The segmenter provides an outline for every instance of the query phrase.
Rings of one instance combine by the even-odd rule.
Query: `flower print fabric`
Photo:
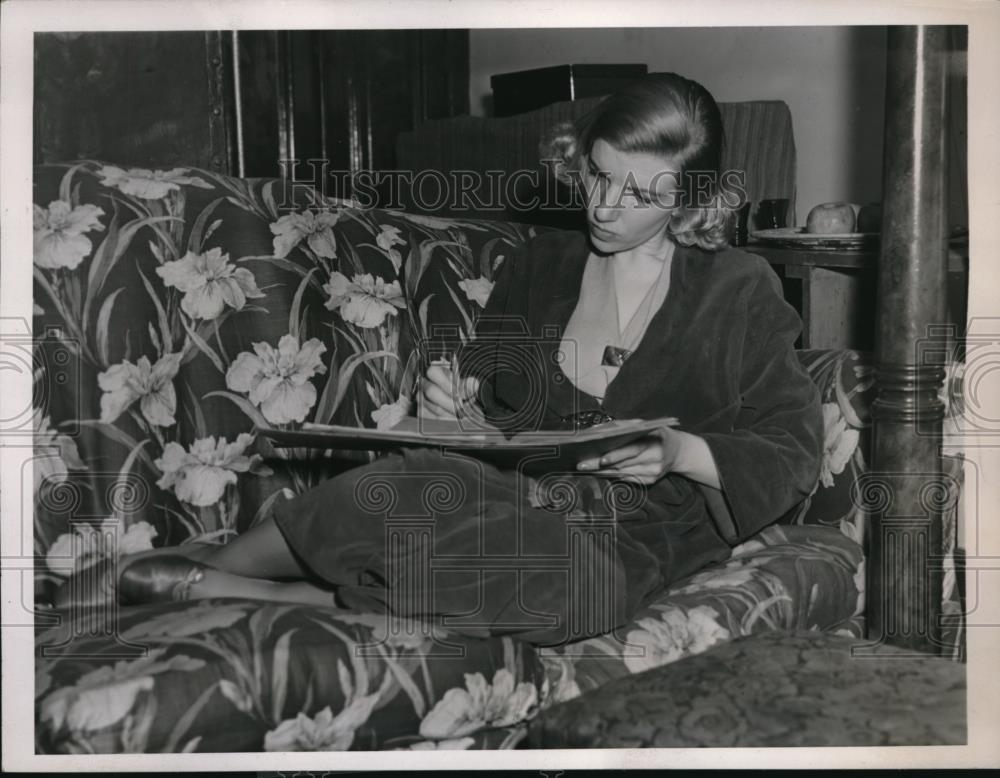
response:
[[[247,299],[256,299],[266,296],[258,288],[251,272],[245,268],[236,268],[229,260],[229,256],[217,247],[201,254],[188,251],[184,257],[156,268],[156,272],[167,286],[176,288],[184,294],[181,303],[182,310],[194,319],[212,320],[218,317],[227,306],[238,311],[244,307]]]
[[[357,274],[351,279],[338,272],[334,272],[323,288],[329,297],[324,305],[330,310],[338,310],[345,321],[363,328],[373,328],[383,324],[387,316],[396,316],[399,309],[405,309],[406,303],[399,281],[385,282],[381,277],[375,277],[371,274]]]
[[[44,483],[52,484],[63,482],[68,478],[70,470],[87,470],[86,464],[81,460],[77,446],[73,439],[52,429],[49,417],[43,414],[41,408],[35,408],[32,418],[34,437],[33,477],[35,494]]]
[[[372,420],[376,422],[376,427],[381,430],[394,428],[401,421],[410,414],[412,404],[408,397],[400,396],[395,402],[382,405],[371,413]]]
[[[167,648],[156,648],[140,659],[119,661],[113,666],[102,666],[84,675],[72,686],[60,688],[44,699],[41,705],[41,718],[50,722],[55,729],[66,727],[72,731],[84,732],[102,729],[122,720],[133,707],[140,692],[153,690],[155,675],[178,670],[194,671],[204,666],[204,661],[183,655],[176,655],[164,660]]]
[[[265,419],[272,424],[304,421],[316,401],[316,390],[310,380],[313,376],[325,373],[326,369],[321,358],[327,347],[315,338],[308,340],[300,348],[298,338],[287,333],[279,341],[277,350],[268,343],[253,343],[254,353],[242,352],[235,359],[226,374],[226,385],[233,391],[247,393],[251,402],[260,409]]]
[[[74,208],[62,199],[50,203],[48,209],[33,205],[33,261],[38,267],[50,270],[63,269],[74,270],[92,251],[92,243],[85,233],[105,229],[98,219],[105,213],[101,208],[90,204],[81,205]]]
[[[335,716],[328,705],[313,718],[299,712],[296,718],[283,721],[276,729],[267,733],[264,740],[264,751],[340,751],[349,749],[353,741],[356,729],[367,720],[379,698],[378,694],[360,696],[348,704],[346,708]]]
[[[397,245],[405,245],[407,242],[400,237],[400,228],[382,224],[380,227],[380,232],[376,237],[376,243],[381,250],[385,252],[387,256],[393,264],[394,272],[398,273],[402,262],[402,255],[393,247]]]
[[[180,190],[182,185],[196,186],[202,188],[211,188],[209,184],[199,177],[187,175],[187,168],[175,168],[167,171],[132,168],[125,170],[116,166],[105,166],[97,171],[103,185],[116,188],[123,193],[143,199],[162,199],[171,192]]]
[[[136,553],[153,548],[152,542],[159,532],[147,522],[141,521],[133,524],[119,537],[115,534],[119,525],[125,523],[118,519],[109,519],[94,525],[77,525],[73,532],[61,534],[50,547],[46,556],[46,564],[49,570],[59,576],[67,576],[72,573],[85,568],[111,555],[118,557]],[[116,541],[113,545],[106,543],[108,536],[114,536]]]
[[[147,357],[142,356],[135,365],[126,360],[98,374],[98,384],[104,393],[101,398],[101,422],[112,423],[138,399],[142,415],[151,425],[166,427],[175,424],[176,396],[173,380],[179,370],[181,353],[163,355],[153,366]]]
[[[465,688],[453,688],[447,691],[444,696],[422,721],[420,727],[420,736],[436,740],[459,738],[486,727],[498,727],[507,726],[524,720],[537,703],[537,688],[533,685],[524,681],[515,685],[514,676],[506,669],[500,669],[495,673],[492,684],[488,684],[481,673],[465,674]]]
[[[839,407],[836,403],[824,403],[822,407],[824,428],[824,443],[820,479],[821,484],[828,488],[833,486],[833,476],[842,473],[847,463],[857,447],[860,435],[859,430],[851,428]]]
[[[270,226],[270,230],[275,236],[273,240],[274,256],[281,258],[286,257],[294,247],[304,240],[308,246],[317,256],[329,259],[336,258],[336,241],[331,228],[339,221],[340,214],[335,211],[323,211],[315,212],[307,210],[300,213],[291,213],[283,216]]]
[[[194,441],[189,450],[172,441],[165,446],[162,457],[153,462],[163,474],[156,484],[163,489],[173,489],[178,499],[196,506],[204,507],[216,504],[223,496],[226,486],[237,482],[237,474],[250,471],[259,457],[246,455],[245,451],[253,441],[253,436],[242,432],[233,443],[211,436]]]
[[[468,299],[477,303],[481,308],[485,308],[493,288],[494,283],[485,278],[478,278],[474,279],[464,279],[458,282],[458,286],[462,289]]]
[[[66,400],[41,407],[36,422],[35,478],[44,478],[36,506],[36,591],[47,598],[77,570],[92,580],[118,565],[117,556],[190,541],[221,542],[252,523],[261,506],[285,502],[318,478],[315,459],[299,462],[296,452],[267,475],[248,434],[258,422],[294,424],[320,409],[332,423],[391,425],[404,411],[411,381],[404,367],[419,315],[408,316],[402,279],[389,266],[400,260],[427,268],[427,280],[441,276],[449,292],[430,284],[415,293],[413,314],[430,295],[456,315],[472,307],[456,282],[479,274],[497,251],[523,239],[525,228],[470,227],[468,244],[450,231],[458,223],[331,206],[327,213],[298,186],[291,195],[310,211],[281,221],[282,182],[237,180],[193,168],[157,171],[84,163],[72,166],[45,166],[36,171],[36,314],[68,344],[79,341],[83,395],[66,385]],[[196,603],[159,603],[120,610],[114,639],[64,623],[42,631],[41,645],[65,646],[70,638],[77,653],[39,651],[35,677],[37,751],[43,753],[250,751],[272,748],[461,748],[472,744],[471,736],[429,740],[416,734],[421,721],[451,687],[463,686],[462,673],[481,673],[488,685],[499,667],[509,668],[514,685],[541,682],[536,654],[510,640],[448,636],[449,649],[459,643],[463,658],[437,656],[438,625],[403,626],[378,614],[348,614],[329,608],[228,599]],[[85,489],[93,480],[71,472],[87,463],[98,477],[137,476],[150,485],[149,499],[133,514],[117,518],[102,487],[84,494],[92,524],[70,523],[48,498],[48,482],[68,478]],[[349,292],[333,311],[322,307],[329,293],[313,294],[338,269]],[[134,665],[122,656],[121,640],[160,653],[157,664]],[[205,662],[200,671],[158,669],[177,654]],[[346,690],[329,671],[341,657],[353,682]],[[51,387],[58,376],[46,342],[45,379]],[[438,271],[448,260],[463,263],[458,274]],[[368,357],[377,350],[398,354],[401,360]],[[434,309],[426,316],[429,323],[449,313]],[[175,372],[176,351],[188,360]]]
[[[685,656],[703,651],[709,647],[730,637],[729,631],[718,623],[719,614],[710,606],[698,605],[687,611],[673,606],[664,609],[660,618],[650,617],[638,619],[638,628],[630,630],[626,636],[626,644],[642,647],[642,651],[632,652],[624,656],[624,662],[630,673],[635,673],[675,661]]]

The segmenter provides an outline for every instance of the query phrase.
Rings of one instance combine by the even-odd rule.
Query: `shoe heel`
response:
[[[190,599],[192,585],[202,580],[209,566],[187,557],[179,555],[158,555],[141,558],[127,565],[120,574],[118,586],[119,602],[124,605],[131,605],[158,602],[172,602]]]

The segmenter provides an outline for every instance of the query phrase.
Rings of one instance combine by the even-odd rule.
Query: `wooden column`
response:
[[[947,28],[923,26],[889,28],[883,192],[884,218],[878,276],[877,396],[872,409],[874,430],[872,470],[858,486],[870,515],[868,544],[867,601],[868,636],[872,640],[936,653],[940,643],[941,574],[940,570],[942,509],[947,502],[947,483],[941,472],[940,449],[943,406],[936,396],[944,378],[944,348],[933,332],[946,322],[947,238],[946,224],[945,113]]]

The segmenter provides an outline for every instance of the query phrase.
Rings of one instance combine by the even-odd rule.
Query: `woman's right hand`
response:
[[[467,416],[475,409],[480,380],[473,377],[467,377],[456,385],[454,369],[454,363],[450,366],[435,363],[430,365],[421,380],[418,407],[418,416],[425,418],[450,419],[455,420],[461,416]]]

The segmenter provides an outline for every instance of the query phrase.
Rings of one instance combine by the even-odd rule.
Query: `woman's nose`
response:
[[[618,209],[608,205],[599,205],[594,208],[594,217],[598,222],[607,223],[615,221],[619,215]]]

